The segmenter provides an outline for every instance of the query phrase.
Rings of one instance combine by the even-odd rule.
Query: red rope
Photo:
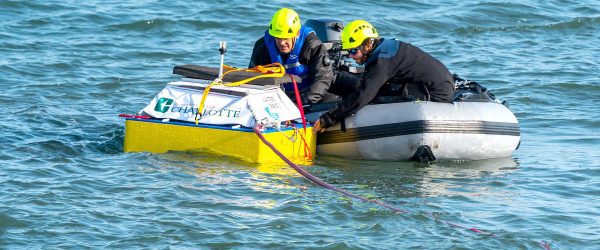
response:
[[[304,144],[305,156],[310,160],[312,160],[312,154],[310,148],[310,144],[308,144],[305,138],[305,134],[307,133],[299,133],[302,140]],[[308,154],[306,153],[307,151],[308,153]]]
[[[129,118],[144,119],[149,119],[153,117],[141,115],[127,114],[119,114],[119,117]]]
[[[306,120],[300,95],[299,89],[298,88],[297,83],[293,75],[289,75],[292,81],[294,88],[295,95],[298,109],[299,109],[304,130],[304,134],[306,134],[307,123]],[[313,157],[312,156],[309,148],[308,151],[306,146],[304,148],[304,155],[308,157],[309,159]],[[304,141],[305,145],[307,145],[308,145],[305,140]]]
[[[374,203],[385,207],[393,211],[401,213],[407,213],[407,211],[397,208],[376,200],[372,200],[353,194],[341,189],[339,189],[323,181],[307,172],[292,162],[286,157],[278,150],[276,149],[274,145],[267,141],[260,131],[258,127],[254,127],[254,131],[264,144],[268,146],[275,153],[291,167],[303,176],[308,179],[317,184],[321,186],[342,194],[346,196],[358,199],[363,201],[368,202]]]
[[[304,131],[306,132],[307,125],[305,116],[301,99],[299,89],[298,91],[297,83],[293,75],[289,75],[292,81],[294,88],[297,105],[299,110],[301,114],[302,124],[303,122]]]
[[[327,183],[312,175],[303,169],[292,162],[279,151],[275,147],[274,145],[267,141],[260,131],[258,126],[254,127],[254,131],[263,143],[269,147],[275,153],[291,167],[295,170],[300,174],[311,181],[321,186],[339,193],[348,197],[354,198],[363,201],[377,204],[398,213],[409,213],[410,211],[397,208],[380,201],[368,199],[348,192],[344,190],[337,188]],[[480,234],[496,237],[494,233],[483,231],[474,227],[467,227],[439,219],[431,213],[427,213],[426,216],[432,219],[453,227],[458,228],[465,229],[475,233]],[[546,250],[550,250],[550,243],[542,241],[538,241],[539,245]]]

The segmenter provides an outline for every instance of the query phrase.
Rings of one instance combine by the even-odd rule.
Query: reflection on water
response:
[[[193,181],[182,184],[185,188],[208,191],[213,195],[219,193],[228,193],[222,197],[212,197],[220,202],[224,202],[237,205],[241,203],[264,208],[273,208],[276,204],[276,195],[286,195],[295,196],[298,190],[305,190],[310,183],[293,181],[302,176],[285,164],[259,164],[247,162],[236,158],[219,155],[204,151],[190,151],[188,152],[172,152],[155,155],[156,165],[161,171],[175,169],[195,177]],[[256,195],[261,193],[271,195],[273,199]]]
[[[423,196],[439,196],[443,195],[447,196],[456,195],[471,196],[494,195],[502,195],[499,190],[504,189],[496,189],[493,187],[505,187],[510,181],[510,174],[518,169],[518,164],[515,159],[509,157],[474,161],[438,162],[428,165],[425,169],[422,179],[419,184],[419,188],[425,191]]]
[[[192,150],[194,151],[180,152],[171,152],[161,155],[161,156],[174,162],[180,162],[184,164],[189,163],[193,163],[194,168],[193,171],[197,173],[207,171],[218,171],[216,169],[220,169],[219,171],[224,171],[239,170],[250,171],[255,170],[261,173],[274,175],[289,176],[300,176],[296,171],[291,168],[284,162],[277,164],[252,163],[238,158],[219,154],[208,150]],[[299,165],[302,166],[309,166],[313,163],[307,160],[305,165]]]
[[[371,198],[412,198],[459,195],[470,196],[493,195],[503,195],[496,187],[505,187],[510,180],[510,174],[518,169],[518,162],[512,158],[503,158],[473,161],[442,161],[430,163],[406,162],[360,161],[328,156],[319,156],[313,165],[303,166],[306,170],[324,181],[343,189]],[[174,168],[196,177],[199,183],[217,185],[233,185],[240,182],[260,192],[281,193],[288,189],[321,188],[307,181],[299,181],[301,175],[285,164],[258,164],[246,162],[235,158],[214,154],[205,151],[195,152],[172,152],[156,156],[156,164],[163,170]],[[194,184],[189,184],[189,188],[195,188]]]
[[[508,195],[502,187],[506,187],[511,179],[510,174],[518,169],[518,162],[512,158],[503,158],[473,161],[442,161],[430,163],[406,162],[360,161],[328,156],[319,156],[313,165],[303,166],[307,171],[326,182],[341,188],[369,198],[381,198],[398,199],[445,196],[503,196]],[[258,164],[250,163],[231,157],[213,154],[204,151],[200,152],[174,152],[158,155],[154,158],[159,169],[166,170],[174,168],[196,177],[195,182],[203,185],[196,185],[192,182],[184,185],[190,188],[205,188],[209,185],[223,185],[252,187],[253,191],[283,194],[309,188],[320,188],[308,181],[301,180],[302,176],[290,167],[284,164]]]
[[[484,195],[495,190],[489,186],[505,186],[510,173],[518,169],[518,163],[512,158],[503,158],[474,161],[444,161],[427,164],[412,162],[357,161],[334,157],[320,157],[317,162],[321,167],[317,166],[311,169],[312,173],[331,183],[335,183],[348,189],[355,189],[368,192],[370,196],[378,197],[403,198],[449,195],[470,195]]]

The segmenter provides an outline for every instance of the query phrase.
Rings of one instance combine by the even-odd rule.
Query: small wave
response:
[[[122,30],[129,31],[144,31],[159,30],[166,29],[172,27],[185,26],[189,26],[189,28],[205,29],[218,28],[225,28],[225,24],[221,22],[215,21],[191,20],[177,20],[158,18],[147,20],[140,20],[127,23],[116,24],[107,26],[107,28],[112,29]]]
[[[544,28],[554,30],[564,30],[577,29],[587,27],[597,28],[597,27],[600,23],[600,17],[583,17],[579,18],[576,18],[572,20],[563,22],[560,22],[552,24],[540,26],[533,26],[535,27]]]
[[[16,35],[11,32],[3,32],[1,29],[0,32],[0,41],[7,41],[14,40],[15,44],[17,42],[18,38]],[[0,42],[0,47],[5,48],[5,46],[12,45],[13,43],[6,42],[2,42],[1,44]],[[21,41],[18,42],[21,43]]]
[[[22,221],[14,218],[6,214],[2,213],[0,213],[0,233],[2,232],[2,228],[3,229],[15,227],[25,227],[29,224],[27,223]]]
[[[24,12],[42,11],[42,13],[46,11],[52,11],[58,9],[66,9],[66,6],[54,3],[53,4],[49,4],[43,1],[38,2],[34,1],[0,1],[0,8],[2,8],[3,12],[7,10],[18,10]],[[74,8],[69,8],[72,9]]]
[[[36,148],[36,151],[47,152],[54,154],[58,154],[64,156],[70,156],[72,157],[79,156],[81,153],[79,149],[62,141],[54,140],[49,140],[45,141],[28,143],[27,145],[33,148]]]
[[[545,86],[547,87],[555,89],[569,92],[574,91],[581,92],[596,93],[600,93],[600,85],[596,83],[591,83],[571,82],[561,82],[557,83],[549,83]]]
[[[52,22],[50,18],[47,18],[43,17],[45,18],[40,18],[30,19],[19,23],[19,27],[20,26],[24,28],[26,27],[29,28],[38,28],[42,26],[46,26],[47,25],[52,24]]]
[[[111,128],[106,128],[106,132],[102,134],[97,136],[98,138],[87,146],[93,151],[102,153],[107,154],[119,154],[123,152],[124,130],[122,127],[115,128],[113,127]]]
[[[586,17],[582,18],[577,18],[567,21],[547,24],[541,25],[512,25],[492,27],[485,27],[477,26],[463,27],[454,30],[451,32],[459,35],[464,34],[482,33],[489,32],[509,32],[516,31],[518,32],[543,31],[547,30],[552,31],[563,31],[578,30],[584,28],[596,28],[600,23],[600,17]]]
[[[163,51],[129,51],[131,52],[126,52],[121,55],[127,58],[134,58],[153,59],[163,59],[167,60],[169,59],[176,58],[177,54],[175,53]]]
[[[550,142],[562,144],[583,145],[593,146],[599,144],[600,140],[598,136],[591,135],[586,135],[582,136],[569,136],[565,138],[562,138],[558,137],[551,140],[548,141]]]

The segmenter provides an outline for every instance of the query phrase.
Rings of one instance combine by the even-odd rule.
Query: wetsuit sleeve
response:
[[[352,93],[345,99],[341,103],[338,108],[329,113],[331,119],[332,119],[336,122],[356,112],[373,100],[382,86],[393,76],[393,71],[385,61],[386,59],[377,58],[379,59],[371,64],[362,76],[361,75],[360,84],[358,90]]]
[[[313,82],[307,94],[307,98],[310,103],[317,103],[325,96],[333,80],[333,71],[327,50],[320,40],[314,34],[310,34],[306,39],[302,53],[302,57],[305,61],[309,68],[308,78],[313,79]]]
[[[263,65],[268,64],[270,63],[270,59],[266,46],[264,42],[264,37],[262,37],[256,41],[254,46],[249,64],[248,68],[250,68],[254,67],[258,65]]]

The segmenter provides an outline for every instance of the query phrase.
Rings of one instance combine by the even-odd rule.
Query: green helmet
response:
[[[295,11],[291,9],[285,8],[281,8],[274,14],[270,23],[269,28],[269,34],[276,38],[292,38],[296,36],[301,27],[299,15]]]
[[[356,20],[349,23],[342,31],[341,36],[342,49],[350,49],[355,48],[361,45],[365,39],[370,38],[377,38],[378,34],[375,28],[371,24],[366,21],[362,20]]]

